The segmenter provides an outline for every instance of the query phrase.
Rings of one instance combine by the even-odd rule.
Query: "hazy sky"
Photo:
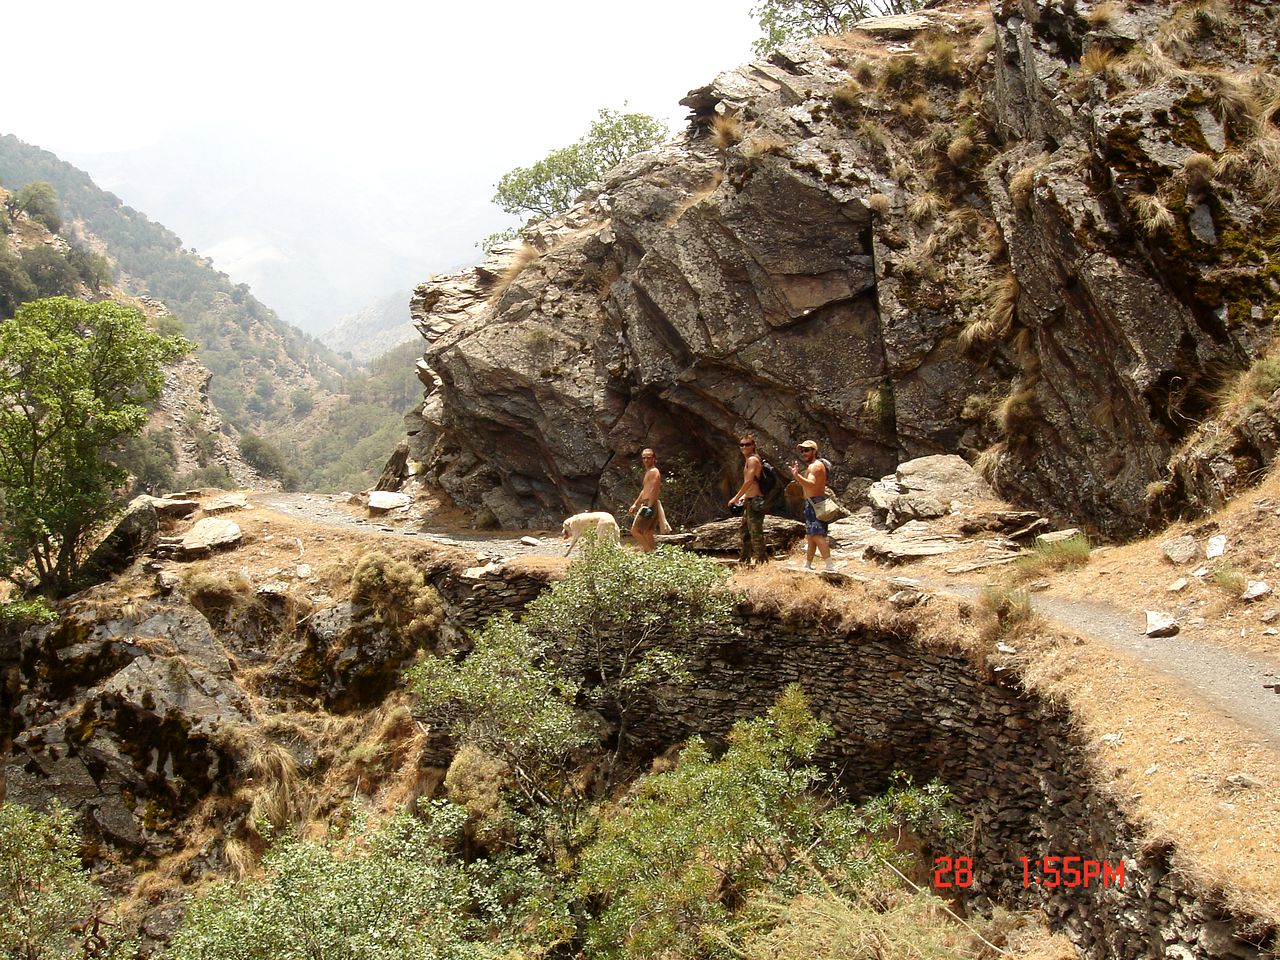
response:
[[[95,174],[93,157],[110,153],[144,155],[162,141],[206,140],[209,130],[235,127],[243,139],[263,141],[263,150],[368,186],[372,192],[405,192],[405,183],[447,183],[449,207],[485,209],[498,176],[515,165],[527,164],[581,136],[599,108],[628,106],[670,120],[675,131],[685,114],[677,100],[719,72],[747,61],[757,30],[748,12],[753,0],[653,0],[631,4],[592,2],[385,3],[378,0],[338,5],[232,1],[208,3],[75,1],[6,3],[2,13],[5,74],[12,79],[0,108],[0,130],[52,151]],[[114,180],[104,185],[204,250],[264,242],[251,224],[238,230],[243,236],[214,236],[199,223],[171,223],[127,193],[130,162],[102,165]],[[235,264],[217,261],[217,265],[236,276]],[[439,262],[423,269],[445,269],[456,264]],[[431,208],[414,214],[430,220]]]

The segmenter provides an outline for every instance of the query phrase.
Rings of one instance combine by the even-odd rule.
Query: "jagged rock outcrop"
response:
[[[1169,456],[1209,407],[1225,371],[1244,369],[1266,350],[1280,303],[1277,211],[1251,164],[1274,164],[1276,82],[1264,71],[1277,60],[1275,10],[1253,2],[1207,12],[1194,4],[1115,5],[1006,0],[991,7],[950,4],[894,26],[894,40],[794,44],[689,94],[692,122],[686,139],[626,161],[568,212],[525,231],[526,243],[461,276],[434,279],[417,288],[411,310],[429,345],[419,373],[429,391],[420,414],[410,419],[411,456],[426,466],[421,476],[487,520],[513,527],[546,524],[576,510],[625,502],[632,495],[634,455],[644,446],[697,464],[731,490],[739,463],[732,437],[747,428],[779,459],[800,439],[817,438],[834,464],[837,491],[854,476],[881,476],[903,460],[938,453],[964,453],[1003,494],[1111,535],[1133,534],[1149,516],[1148,488],[1167,478]]]

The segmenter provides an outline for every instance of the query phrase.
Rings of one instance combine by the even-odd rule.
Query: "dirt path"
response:
[[[1106,604],[1040,594],[1031,594],[1033,608],[1044,617],[1083,636],[1133,656],[1192,689],[1230,719],[1254,732],[1262,744],[1280,752],[1280,694],[1263,685],[1280,683],[1280,663],[1259,655],[1252,655],[1199,641],[1185,633],[1169,638],[1153,638],[1145,636],[1145,611],[1125,611]],[[928,585],[936,591],[973,599],[982,588],[971,583],[948,581]]]
[[[1252,732],[1264,746],[1280,752],[1280,695],[1263,685],[1280,683],[1280,662],[1198,641],[1185,633],[1168,639],[1146,638],[1144,612],[1126,611],[1105,604],[1033,593],[1032,604],[1040,614],[1066,628],[1143,661],[1170,679],[1170,685],[1181,685],[1198,694],[1230,720]],[[376,530],[457,547],[473,552],[484,562],[523,556],[562,556],[565,544],[555,533],[522,534],[536,543],[499,532],[430,530],[412,521],[369,519],[358,509],[323,494],[272,493],[254,496],[254,502],[267,509],[319,523],[356,530]],[[919,578],[926,590],[973,599],[981,589],[979,584],[954,580],[936,581]],[[891,573],[861,569],[860,575],[870,574],[881,580],[913,572],[907,567]]]

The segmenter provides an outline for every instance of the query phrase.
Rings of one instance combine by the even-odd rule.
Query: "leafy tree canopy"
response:
[[[0,569],[31,562],[45,592],[60,593],[69,589],[83,557],[86,538],[93,528],[110,517],[118,505],[115,490],[126,474],[107,458],[122,438],[139,433],[148,418],[144,403],[159,396],[163,383],[162,365],[191,348],[185,340],[154,334],[138,311],[108,302],[92,304],[60,297],[33,301],[20,307],[13,319],[0,324],[0,524]]]
[[[48,814],[36,813],[16,804],[4,803],[0,805],[0,956],[36,960],[74,960],[91,954],[105,959],[128,956],[132,944],[121,942],[108,944],[93,923],[85,924],[81,933],[72,929],[95,915],[100,893],[78,858],[79,838],[74,828],[74,818],[67,810],[55,804]]]
[[[587,133],[575,143],[553,151],[532,166],[514,168],[499,180],[493,200],[505,211],[514,215],[542,219],[568,208],[586,186],[632,155],[657,146],[668,137],[667,127],[660,121],[643,113],[624,113],[606,108],[601,110]],[[483,245],[487,248],[497,241],[510,238],[512,231],[504,231],[487,239]]]
[[[14,211],[21,211],[42,224],[52,232],[57,233],[61,227],[61,215],[57,195],[53,186],[45,181],[35,181],[24,186],[11,196],[8,206]]]
[[[860,19],[879,15],[908,13],[920,9],[924,4],[924,0],[761,0],[751,11],[762,31],[762,36],[755,41],[753,48],[757,56],[764,57],[784,43],[805,37],[838,34],[847,30]]]

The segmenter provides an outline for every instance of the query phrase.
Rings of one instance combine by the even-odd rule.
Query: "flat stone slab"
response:
[[[162,497],[151,497],[146,498],[159,516],[169,518],[183,518],[195,512],[200,506],[199,502],[193,499]]]
[[[368,509],[371,514],[381,514],[397,508],[406,507],[410,504],[411,498],[408,494],[391,491],[381,491],[375,490],[368,493]]]
[[[185,556],[194,556],[206,553],[213,549],[231,546],[239,543],[242,538],[241,528],[233,521],[220,517],[204,517],[196,522],[183,536],[178,546],[179,552]]]
[[[203,504],[203,513],[207,516],[213,516],[223,513],[247,509],[250,505],[245,495],[241,493],[235,493],[222,496]]]

